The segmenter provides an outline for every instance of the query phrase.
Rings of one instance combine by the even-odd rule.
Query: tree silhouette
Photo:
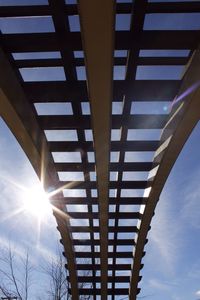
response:
[[[30,261],[28,251],[27,251],[25,256],[16,255],[15,251],[9,246],[1,249],[0,261],[0,289],[1,295],[9,299],[16,298],[22,300],[28,300],[29,296],[30,288],[33,282],[32,281],[33,266]]]

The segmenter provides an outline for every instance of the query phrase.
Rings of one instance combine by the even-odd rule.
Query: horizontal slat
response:
[[[49,6],[47,5],[32,5],[30,6],[1,6],[0,13],[0,17],[14,17],[31,16],[47,16],[51,14],[51,11]]]
[[[123,142],[119,141],[112,141],[111,144],[111,151],[156,151],[159,145],[159,141],[127,141]],[[54,152],[71,151],[81,151],[79,150],[88,151],[94,151],[93,144],[93,142],[85,141],[86,142],[81,141],[75,142],[77,141],[67,142],[59,142],[55,141],[57,142],[50,142],[48,143],[50,151]],[[111,167],[115,168],[116,165],[113,163],[111,163]]]
[[[95,181],[60,181],[57,186],[57,188],[66,189],[96,189],[97,187],[97,182]],[[146,185],[150,186],[151,182],[143,181],[120,181],[122,182],[116,181],[110,181],[109,183],[109,187],[112,189],[120,188],[121,189],[144,189],[148,186]]]
[[[200,35],[200,31],[188,30],[146,30],[148,31],[143,31],[140,37],[140,49],[189,49],[193,49],[197,48]],[[116,42],[115,49],[123,49],[125,50],[129,49],[134,41],[131,37],[130,32],[126,31],[119,31],[116,35]]]
[[[139,57],[138,60],[138,65],[148,65],[152,66],[159,65],[183,65],[187,64],[187,63],[189,59],[188,57]]]
[[[97,184],[96,181],[59,181],[58,185],[57,183],[57,188],[60,189],[67,189],[65,190],[70,189],[95,189],[97,188]]]
[[[0,17],[13,17],[32,16],[46,16],[51,15],[52,11],[51,12],[50,6],[46,5],[37,5],[23,6],[19,5],[21,6],[1,6],[0,13]],[[78,13],[77,6],[78,5],[66,5],[65,8],[65,14],[68,15],[73,15]]]
[[[130,289],[126,288],[108,289],[110,288],[107,289],[107,294],[110,295],[128,295],[129,291],[129,290]],[[96,289],[86,288],[82,288],[84,289],[79,289],[79,294],[82,295],[101,295],[101,289]]]
[[[149,171],[151,170],[153,166],[151,162],[138,162],[134,163],[125,163],[121,164],[117,163],[111,163],[110,166],[110,171],[119,171],[117,172],[124,171]],[[70,172],[77,171],[82,171],[86,172],[95,171],[95,164],[93,163],[89,163],[86,165],[85,165],[81,163],[55,163],[55,167],[57,171],[72,171]],[[132,148],[129,148],[129,150],[132,150]],[[149,151],[148,149],[145,151]],[[68,147],[64,148],[67,149],[67,148]]]
[[[139,180],[141,181],[137,180],[139,181],[110,181],[109,187],[111,188],[115,188],[116,190],[116,188],[127,189],[144,189],[148,186],[146,185],[150,186],[150,182]]]
[[[119,219],[141,219],[142,215],[141,213],[137,212],[109,212],[109,218],[112,219],[118,218]],[[82,212],[68,212],[69,217],[76,219],[86,219],[91,218],[95,219],[99,218],[99,214],[95,212],[91,214],[92,213]]]
[[[187,57],[139,57],[138,60],[138,65],[183,65],[187,64],[189,58]],[[15,64],[17,68],[29,68],[44,67],[48,67],[63,66],[63,61],[60,59],[27,59],[25,60],[17,60],[16,59]],[[125,66],[126,64],[127,58],[114,58],[114,65],[117,66]],[[84,66],[85,64],[84,59],[80,58],[76,59],[74,59],[73,62],[74,67],[77,66]]]
[[[189,30],[180,30],[152,31],[145,31],[141,34],[140,43],[140,48],[143,49],[195,49],[198,44],[200,34],[199,31]],[[57,42],[55,33],[33,33],[31,34],[3,34],[2,39],[3,45],[11,52],[44,51],[59,51],[59,46]],[[116,33],[116,42],[115,49],[130,49],[134,41],[133,40],[129,31],[120,31]],[[69,32],[71,33],[64,32],[65,39],[63,41],[63,47],[70,46],[74,50],[82,50],[82,45],[81,41],[80,32]]]
[[[200,3],[193,1],[190,1],[182,3],[149,3],[147,9],[147,13],[185,13],[200,12]],[[0,17],[10,17],[31,16],[47,16],[51,14],[50,6],[46,5],[36,5],[32,6],[2,6],[0,12]],[[116,8],[117,13],[123,13],[127,14],[131,13],[132,5],[131,3],[117,3]],[[77,6],[75,5],[66,5],[65,10],[66,15],[73,15],[78,13]]]
[[[132,9],[132,5],[133,7],[132,3],[116,3],[116,12],[122,14],[122,13],[125,14],[130,14]]]
[[[83,240],[73,239],[73,244],[79,246],[100,246],[100,240]],[[132,240],[129,239],[129,240],[116,239],[118,240],[108,240],[108,245],[112,246],[115,245],[134,246],[135,246],[135,242],[132,238]]]
[[[138,228],[135,226],[123,226],[119,227],[109,226],[108,229],[109,232],[116,232],[114,233],[123,232],[138,232]],[[69,228],[71,232],[100,232],[100,228],[96,226],[93,226],[92,228],[84,226],[70,226]]]
[[[147,10],[146,8],[146,13],[185,13],[200,12],[200,3],[194,2],[196,1],[187,1],[189,2],[173,3],[167,3],[169,2],[164,3],[160,2],[161,3],[148,3]],[[118,3],[116,7],[117,13],[127,13],[127,14],[131,13],[132,5],[131,3]]]
[[[15,66],[18,68],[29,68],[46,67],[50,67],[63,66],[63,61],[60,59],[26,59],[24,60],[16,60],[15,62]]]
[[[167,119],[167,115],[147,115],[133,115],[124,117],[120,115],[116,115],[112,116],[112,129],[119,129],[123,125],[127,126],[131,129],[148,129],[163,128],[165,124]],[[91,129],[90,117],[82,115],[78,119],[73,116],[63,115],[59,116],[55,116],[51,115],[51,116],[38,116],[39,123],[42,129],[46,130],[55,129]]]
[[[100,270],[100,264],[93,265],[91,264],[77,264],[77,270]],[[129,264],[118,264],[117,267],[114,265],[112,265],[108,264],[108,270],[120,270],[124,271],[127,270],[131,270],[131,265]],[[66,267],[67,269],[67,264]]]
[[[122,100],[124,95],[126,95],[127,102],[128,101],[154,101],[172,101],[176,95],[181,81],[179,80],[137,80],[130,83],[126,83],[125,81],[114,81],[114,99],[121,99],[122,102]]]
[[[69,171],[67,172],[79,171],[86,172],[95,171],[95,164],[93,163],[89,163],[85,166],[84,164],[80,163],[55,163],[55,167],[57,171]],[[67,148],[66,146],[65,151]]]
[[[15,63],[16,67],[21,68],[29,68],[42,67],[59,66],[63,66],[63,62],[62,59],[26,59],[24,60],[16,60]],[[84,66],[85,64],[84,58],[75,58],[72,62],[73,65],[76,66]],[[114,65],[126,65],[127,58],[114,58]]]
[[[55,33],[23,33],[21,34],[3,34],[1,38],[2,40],[3,46],[4,44],[8,51],[13,52],[33,52],[38,51],[36,52],[47,51],[59,51],[59,45]],[[68,33],[67,31],[64,32],[63,47],[73,48],[71,49],[76,50],[82,50],[82,46],[81,37],[79,32],[72,32]]]
[[[56,196],[57,198],[56,194],[54,197],[54,201],[52,198],[52,204],[53,202],[56,206],[56,203],[71,204],[83,204],[87,205],[98,204],[98,198],[94,198],[88,199],[90,198],[85,198],[79,197],[81,198],[75,197],[77,198],[63,197],[62,199],[58,198],[57,200]],[[148,199],[149,198],[139,197],[131,197],[129,198],[123,197],[121,198],[109,198],[109,204],[115,204],[113,205],[119,204],[117,205],[124,204],[137,205],[146,204]]]
[[[124,95],[127,95],[127,100],[133,101],[172,101],[176,95],[180,84],[180,80],[138,80],[134,82],[127,86],[127,82],[123,81],[114,81],[113,85],[114,87],[113,94],[113,98],[122,101]],[[76,101],[80,102],[83,98],[85,102],[88,99],[86,81],[79,81],[74,83],[70,83],[63,81],[59,81],[55,82],[30,82],[22,83],[26,94],[32,103],[39,102],[57,102]]]
[[[94,277],[90,276],[85,277],[83,276],[79,276],[78,278],[78,282],[85,283],[93,282],[93,283],[97,282],[101,282],[101,277],[97,276]],[[118,276],[112,277],[114,276],[108,276],[108,282],[128,282],[130,281],[130,277],[128,276]]]
[[[93,258],[91,257],[100,258],[100,252],[76,252],[75,255],[76,258],[86,258],[86,260],[87,262],[87,258]],[[116,253],[108,253],[108,257],[111,258],[115,257],[116,258],[133,258],[133,253],[131,252],[118,252]]]
[[[70,83],[63,81],[55,81],[57,82],[51,81],[53,82],[26,82],[22,84],[24,88],[25,92],[30,100],[35,103],[36,102],[47,102],[45,101],[56,102],[56,101],[61,102],[72,101],[72,99],[76,98],[77,100],[77,90],[79,96],[79,92],[82,95],[83,99],[87,99],[87,87],[85,82],[83,81],[70,82]]]
[[[191,13],[200,12],[200,5],[199,1],[198,3],[194,1],[187,1],[189,2],[173,3],[149,3],[148,7],[147,8],[147,13]]]

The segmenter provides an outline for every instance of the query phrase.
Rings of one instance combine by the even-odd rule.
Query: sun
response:
[[[51,211],[51,207],[47,193],[46,194],[41,184],[39,185],[38,185],[26,190],[23,196],[23,198],[24,210],[41,219],[41,218],[45,216]]]

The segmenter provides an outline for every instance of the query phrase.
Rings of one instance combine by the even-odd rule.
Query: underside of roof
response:
[[[141,279],[142,259],[150,225],[159,196],[172,167],[191,131],[199,119],[199,75],[200,7],[200,1],[144,1],[82,0],[78,1],[66,0],[52,0],[22,1],[12,1],[0,6],[0,89],[0,113],[12,130],[25,151],[48,192],[56,191],[51,199],[67,262],[66,266],[72,299],[77,300],[88,295],[95,299],[121,299],[125,297],[135,300],[140,291],[139,284]]]

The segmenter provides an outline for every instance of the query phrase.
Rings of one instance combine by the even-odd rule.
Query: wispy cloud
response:
[[[57,258],[56,246],[54,251],[48,248],[41,244],[34,247],[30,248],[30,245],[28,243],[27,245],[23,243],[20,245],[16,241],[12,240],[11,240],[7,237],[1,236],[0,239],[1,249],[7,251],[10,247],[12,252],[12,253],[16,255],[16,258],[20,258],[25,259],[28,252],[31,263],[36,264],[36,265],[41,263],[41,261],[51,262],[56,260]],[[58,248],[59,250],[59,245]]]
[[[150,287],[156,289],[164,291],[168,291],[170,288],[169,284],[167,284],[157,279],[153,278],[154,279],[150,279],[148,283]]]
[[[200,210],[196,208],[199,206],[199,200],[200,188],[199,184],[200,170],[196,170],[198,171],[193,174],[192,175],[192,179],[191,177],[189,183],[184,189],[184,200],[183,205],[181,211],[181,217],[183,220],[187,220],[187,226],[189,225],[192,227],[199,229],[200,227]]]
[[[179,225],[176,219],[173,218],[173,209],[172,204],[170,200],[170,194],[164,193],[159,203],[156,211],[156,215],[152,223],[152,230],[150,231],[149,238],[152,252],[151,255],[153,255],[159,265],[159,268],[163,268],[170,273],[174,273],[175,264],[176,264],[178,250],[181,244],[181,241],[179,235]]]
[[[43,245],[39,245],[36,249],[37,253],[38,251],[39,256],[41,255],[43,259],[47,261],[47,262],[51,262],[53,260],[54,262],[57,258],[57,254],[49,249]]]
[[[199,297],[197,298],[200,299],[200,290],[198,290],[195,292],[195,296]]]
[[[156,214],[153,220],[152,225],[152,230],[150,231],[149,238],[153,251],[152,255],[159,261],[159,265],[167,271],[173,272],[176,268],[179,259],[182,252],[181,250],[185,241],[184,234],[185,224],[189,225],[196,228],[200,228],[200,212],[197,208],[199,204],[199,199],[200,189],[198,180],[200,176],[200,170],[196,171],[198,172],[193,173],[191,177],[188,185],[183,185],[181,190],[177,192],[177,189],[172,182],[169,189],[165,190],[162,194],[156,210]],[[174,202],[174,198],[181,197],[182,201],[178,211]]]
[[[24,248],[23,245],[21,246],[13,240],[11,240],[7,237],[1,235],[0,240],[1,249],[6,252],[7,252],[7,250],[11,249],[12,253],[16,255],[16,259],[18,257],[25,259],[28,249]]]
[[[172,299],[175,300],[182,300],[182,297],[176,295],[172,295]]]
[[[199,205],[199,200],[200,188],[199,183],[200,171],[198,168],[197,171],[192,173],[187,184],[181,184],[181,188],[179,191],[172,180],[170,187],[165,190],[162,194],[156,210],[156,214],[152,223],[152,229],[149,235],[150,244],[152,253],[150,253],[156,261],[159,265],[159,269],[165,270],[165,273],[168,272],[174,275],[176,268],[181,260],[181,256],[184,251],[187,240],[185,237],[185,229],[191,227],[191,229],[200,229],[200,212],[197,208]],[[198,278],[200,273],[199,268],[199,263],[195,262],[194,269],[189,275],[194,278]],[[174,203],[175,199],[182,199],[176,203]]]
[[[198,260],[194,260],[196,261],[190,266],[188,274],[187,274],[190,279],[192,279],[192,281],[199,280],[200,276],[200,259],[196,259]]]

